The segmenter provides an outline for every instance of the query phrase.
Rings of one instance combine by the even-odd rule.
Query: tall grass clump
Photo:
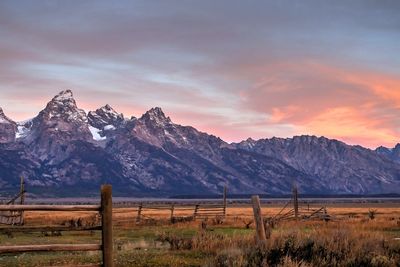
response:
[[[219,244],[220,248],[210,266],[244,266],[248,267],[269,266],[347,266],[351,267],[362,266],[369,267],[388,266],[400,266],[400,242],[393,239],[388,238],[380,233],[372,231],[357,231],[357,227],[349,227],[338,224],[334,227],[319,227],[306,231],[299,229],[275,232],[269,240],[264,244],[258,245],[253,241],[247,240],[248,244],[238,241],[237,246],[229,244],[230,251],[223,247],[223,244]]]

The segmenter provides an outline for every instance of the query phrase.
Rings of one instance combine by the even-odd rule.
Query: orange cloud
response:
[[[398,134],[388,127],[384,128],[380,128],[381,121],[368,117],[362,110],[355,107],[339,107],[331,109],[319,114],[311,119],[308,123],[300,127],[305,132],[309,132],[318,135],[323,135],[331,138],[335,138],[353,144],[363,144],[373,148],[382,145],[390,146],[399,141]]]
[[[259,79],[255,86],[243,92],[245,103],[248,107],[271,115],[266,127],[277,124],[288,124],[293,126],[298,134],[312,134],[321,135],[346,141],[352,144],[360,144],[371,148],[381,145],[392,146],[400,141],[400,119],[398,115],[400,110],[400,79],[371,71],[339,68],[326,64],[310,61],[303,62],[270,64],[264,68],[264,77]]]

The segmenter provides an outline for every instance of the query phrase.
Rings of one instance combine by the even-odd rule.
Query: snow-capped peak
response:
[[[106,105],[100,108],[100,110],[104,112],[105,113],[110,114],[114,114],[116,116],[121,115],[117,113],[110,105],[106,104]]]
[[[95,111],[90,111],[88,114],[89,124],[99,129],[102,129],[108,125],[110,125],[114,126],[114,128],[120,125],[124,122],[124,117],[122,113],[121,114],[116,112],[109,104],[106,105],[100,108]]]
[[[106,104],[106,105],[100,108],[95,111],[90,111],[89,114],[96,115],[96,114],[99,116],[110,119],[113,118],[113,119],[118,118],[123,118],[123,114],[117,113],[110,105]]]
[[[52,100],[55,101],[60,101],[62,102],[67,101],[73,99],[73,94],[71,90],[64,90],[62,91],[55,96]]]
[[[46,109],[42,111],[48,119],[59,118],[68,121],[78,121],[84,123],[88,121],[85,111],[81,110],[77,106],[71,90],[64,90],[58,94],[47,104]]]
[[[75,99],[73,98],[73,94],[71,90],[64,90],[59,93],[54,97],[52,99],[48,104],[47,108],[56,108],[60,107],[64,108],[75,109],[77,108]]]
[[[147,113],[153,116],[161,117],[165,117],[165,115],[161,108],[159,107],[153,107],[155,108],[151,108]]]

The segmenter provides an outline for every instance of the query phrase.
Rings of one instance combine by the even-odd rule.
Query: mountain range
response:
[[[293,183],[297,184],[300,192],[308,194],[374,194],[397,193],[400,189],[400,143],[394,148],[379,147],[375,150],[349,145],[337,140],[307,135],[290,138],[275,138],[255,140],[248,139],[238,143],[228,143],[218,137],[199,131],[192,127],[176,124],[157,107],[149,110],[139,118],[133,117],[127,118],[108,105],[87,113],[78,107],[71,91],[65,90],[56,95],[35,118],[22,122],[16,122],[6,116],[0,107],[0,192],[5,193],[13,192],[18,188],[20,175],[25,178],[27,191],[42,196],[90,196],[98,193],[99,185],[103,183],[112,183],[114,194],[133,197],[144,196],[164,196],[182,194],[210,194],[221,193],[223,186],[227,186],[230,193],[253,193],[286,194],[290,192]]]

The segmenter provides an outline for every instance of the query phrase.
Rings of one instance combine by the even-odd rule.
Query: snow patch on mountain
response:
[[[17,122],[17,130],[15,134],[15,138],[17,139],[25,137],[28,135],[32,127],[33,118],[28,120],[22,121],[21,122]]]
[[[89,125],[89,129],[93,137],[93,140],[98,141],[106,140],[106,136],[101,136],[100,134],[101,130],[92,126]]]
[[[117,128],[113,125],[107,125],[102,129],[107,131],[108,130],[114,130]]]

